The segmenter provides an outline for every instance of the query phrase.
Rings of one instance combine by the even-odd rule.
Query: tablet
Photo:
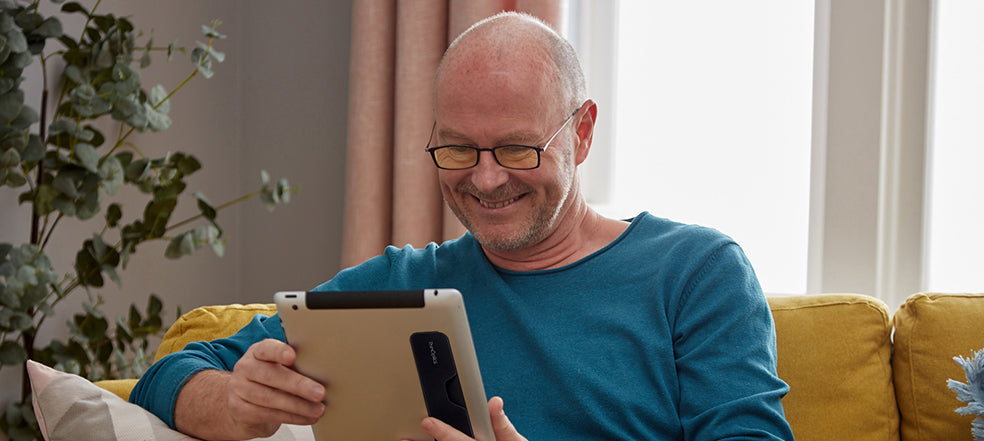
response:
[[[407,291],[280,292],[275,295],[275,301],[287,341],[296,351],[295,370],[326,385],[327,406],[324,416],[312,426],[317,441],[348,440],[397,441],[404,439],[421,441],[434,439],[420,428],[420,422],[427,415],[434,416],[480,441],[494,441],[484,390],[461,294],[452,288]]]

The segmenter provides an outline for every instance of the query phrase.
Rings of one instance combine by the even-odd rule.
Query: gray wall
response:
[[[163,297],[169,321],[179,305],[184,312],[204,304],[269,302],[276,290],[310,288],[334,275],[339,270],[343,198],[351,2],[347,0],[295,0],[280,2],[245,0],[138,0],[103,0],[100,10],[130,17],[136,27],[154,35],[157,45],[165,45],[177,37],[179,45],[193,49],[195,40],[205,41],[199,27],[216,17],[224,22],[218,30],[229,37],[216,43],[217,50],[227,53],[226,62],[216,64],[213,79],[195,78],[171,100],[172,127],[164,132],[143,134],[132,139],[147,155],[160,155],[172,149],[194,154],[205,167],[190,179],[188,192],[200,189],[215,206],[259,188],[261,168],[302,188],[290,203],[269,214],[256,199],[220,212],[219,219],[229,240],[224,258],[218,258],[207,249],[177,261],[163,259],[164,243],[147,245],[134,255],[128,268],[122,272],[122,290],[114,286],[101,291],[111,315],[123,312],[132,301],[144,305],[149,292]],[[62,273],[69,269],[82,240],[102,225],[99,221],[79,224],[66,219],[47,250]],[[0,192],[0,242],[25,243],[28,239],[30,213],[17,205],[17,192],[4,187]],[[193,68],[186,54],[177,54],[169,63],[162,54],[155,54],[152,65],[141,74],[146,88],[159,83],[172,90]],[[58,315],[46,323],[42,337],[64,336],[66,322],[86,295],[80,291],[56,309]],[[0,405],[15,397],[20,377],[8,367],[0,375]],[[147,199],[135,194],[124,194],[124,221],[139,216]],[[191,196],[179,204],[175,220],[197,212]],[[79,24],[65,23],[69,32],[78,32]],[[104,127],[107,138],[116,130]]]

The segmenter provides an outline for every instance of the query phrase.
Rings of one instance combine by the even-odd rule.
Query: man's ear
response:
[[[577,144],[575,147],[575,164],[580,165],[587,157],[591,146],[597,114],[597,105],[592,100],[588,99],[584,103],[578,113],[573,122],[577,139]]]

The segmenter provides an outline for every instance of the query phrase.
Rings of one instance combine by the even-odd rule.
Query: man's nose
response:
[[[494,190],[508,181],[508,169],[499,165],[491,151],[481,151],[479,154],[479,159],[478,163],[473,169],[471,177],[474,185],[481,191],[489,191]]]

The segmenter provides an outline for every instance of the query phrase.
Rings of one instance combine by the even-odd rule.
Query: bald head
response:
[[[550,91],[557,104],[568,112],[580,105],[587,97],[584,75],[575,51],[567,41],[540,20],[528,14],[512,12],[504,12],[478,22],[460,35],[452,42],[441,61],[437,73],[435,89],[448,86],[443,82],[447,77],[462,78],[457,75],[446,75],[453,71],[460,75],[463,70],[484,70],[483,74],[493,75],[499,73],[520,72],[534,78]]]

